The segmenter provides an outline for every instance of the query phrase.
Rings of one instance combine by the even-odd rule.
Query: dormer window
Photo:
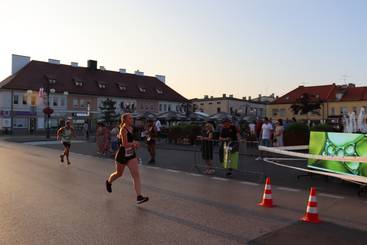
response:
[[[156,88],[156,92],[159,94],[163,94],[163,92],[160,88]]]
[[[105,89],[107,85],[106,84],[106,83],[101,82],[97,81],[97,84],[100,89]]]
[[[126,91],[126,86],[124,84],[118,83],[117,82],[117,86],[120,91]]]
[[[140,86],[138,87],[140,92],[145,93],[146,91],[146,89],[144,87]]]
[[[83,81],[80,79],[75,78],[73,79],[74,81],[75,86],[80,87],[84,86],[83,85]]]

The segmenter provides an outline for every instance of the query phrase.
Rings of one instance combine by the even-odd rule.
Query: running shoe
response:
[[[66,163],[69,165],[72,163],[69,161]]]
[[[108,182],[110,181],[106,180],[105,183],[107,192],[111,193],[112,191],[112,184]]]
[[[137,204],[141,204],[148,201],[149,199],[149,197],[145,197],[141,195],[140,194],[137,198]]]
[[[64,156],[62,155],[60,155],[60,160],[63,164],[64,160]]]

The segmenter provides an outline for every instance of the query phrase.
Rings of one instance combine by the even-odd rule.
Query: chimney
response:
[[[208,95],[204,95],[204,99],[208,99],[210,97]]]
[[[273,92],[270,97],[273,98],[274,98],[275,94]]]
[[[249,101],[251,101],[251,96],[249,96]]]
[[[258,98],[261,99],[261,94],[260,95],[259,93]]]
[[[155,77],[161,81],[163,83],[165,83],[165,76],[163,75],[156,75]]]
[[[97,70],[97,61],[95,60],[88,60],[88,68],[93,70]]]
[[[144,76],[144,72],[137,70],[136,70],[134,74],[137,75]]]
[[[120,68],[119,71],[121,73],[126,73],[126,69]]]
[[[25,56],[14,54],[12,54],[12,69],[11,73],[12,75],[21,69],[30,62],[30,58],[29,56]]]
[[[244,100],[246,100],[246,96],[241,98]]]
[[[229,97],[232,98],[233,98],[233,94],[230,94]]]
[[[215,97],[211,96],[209,97],[212,99]]]
[[[48,59],[48,62],[52,64],[60,64],[60,60],[54,59]]]
[[[226,98],[226,94],[223,94],[223,98]]]
[[[78,63],[76,62],[71,62],[71,66],[74,67],[78,67]]]
[[[106,70],[104,66],[100,66],[100,70],[104,71],[105,70]]]

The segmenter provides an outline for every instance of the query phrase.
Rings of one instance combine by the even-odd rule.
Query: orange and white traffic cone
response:
[[[318,212],[316,196],[316,188],[312,187],[311,186],[310,194],[307,206],[306,213],[301,219],[302,221],[312,223],[320,223],[319,217],[318,216]]]
[[[267,176],[263,197],[262,202],[258,203],[259,206],[267,207],[272,208],[270,207],[275,207],[275,205],[273,205],[272,196],[272,191],[270,182],[270,178],[268,177]]]

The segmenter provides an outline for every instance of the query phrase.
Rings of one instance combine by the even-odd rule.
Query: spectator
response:
[[[273,142],[273,146],[282,146],[284,145],[283,140],[284,128],[282,119],[278,119],[275,124],[274,135]]]
[[[271,123],[270,123],[268,118],[266,116],[264,119],[264,124],[263,122],[261,129],[260,136],[261,142],[260,140],[260,145],[270,147],[271,145],[271,140],[272,132],[273,128]],[[262,155],[260,150],[260,156],[256,158],[256,160],[260,160],[262,159]]]
[[[157,131],[153,121],[152,119],[148,119],[147,124],[145,131],[146,140],[147,144],[147,148],[150,155],[150,159],[148,163],[149,164],[153,164],[155,163],[155,159],[156,149],[155,151],[156,143]]]
[[[198,140],[201,140],[201,145],[202,157],[205,162],[207,167],[206,174],[211,175],[215,173],[215,171],[212,167],[213,153],[213,136],[214,128],[212,124],[208,123],[207,122],[204,126],[200,136],[198,136]]]
[[[219,139],[221,142],[221,144],[219,152],[219,157],[221,162],[223,163],[224,167],[228,169],[227,176],[231,176],[232,174],[232,169],[234,168],[238,168],[239,147],[240,137],[239,130],[232,124],[231,120],[227,118],[223,122],[223,127],[221,131]]]
[[[83,133],[85,136],[87,141],[88,139],[89,141],[89,126],[87,122],[86,121],[83,125]]]
[[[114,154],[118,149],[118,145],[119,143],[118,138],[119,130],[116,124],[115,124],[110,133],[111,145],[111,150]]]
[[[97,150],[97,154],[103,154],[103,124],[101,123],[97,123],[96,134],[96,140]]]

